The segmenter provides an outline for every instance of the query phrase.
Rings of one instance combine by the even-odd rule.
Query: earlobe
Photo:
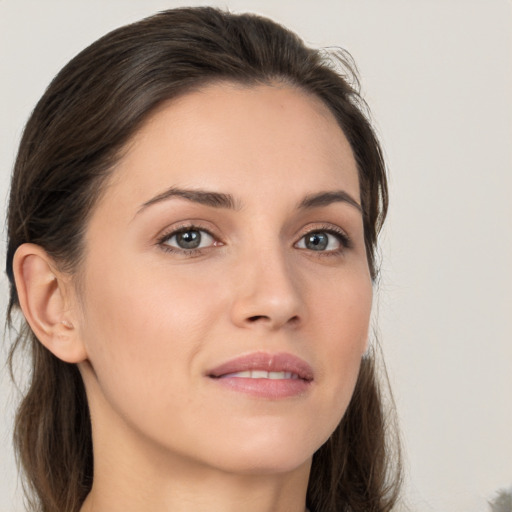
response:
[[[13,264],[14,275],[21,309],[32,330],[41,343],[57,357],[65,362],[76,363],[86,360],[86,352],[77,330],[74,302],[72,304],[72,284],[67,276],[58,271],[51,257],[38,245],[25,243],[21,245],[15,253]]]

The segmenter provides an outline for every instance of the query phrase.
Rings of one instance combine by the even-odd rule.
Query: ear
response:
[[[86,359],[86,353],[85,348],[78,334],[75,295],[74,288],[70,276],[59,271],[52,258],[38,245],[25,243],[18,248],[14,256],[13,265],[15,281],[21,309],[29,325],[40,342],[58,358],[68,363],[77,363]]]

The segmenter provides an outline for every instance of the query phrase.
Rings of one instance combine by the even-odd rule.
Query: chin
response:
[[[239,453],[233,458],[231,453],[221,464],[216,463],[217,467],[225,472],[234,473],[241,475],[262,475],[272,475],[288,473],[296,471],[303,466],[309,468],[313,453],[305,453],[300,450],[291,450],[293,451],[281,450],[278,452],[269,450],[269,452],[247,453]]]
[[[305,466],[309,467],[313,455],[316,451],[325,441],[331,433],[320,433],[280,432],[276,429],[259,432],[253,435],[246,431],[245,435],[229,437],[229,445],[211,447],[213,452],[210,458],[216,466],[225,471],[241,474],[274,474],[291,472]]]

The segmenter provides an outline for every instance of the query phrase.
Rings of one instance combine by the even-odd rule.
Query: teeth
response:
[[[223,377],[229,377],[261,379],[270,379],[274,380],[291,379],[299,379],[298,375],[290,372],[270,372],[258,370],[254,370],[250,371],[243,371],[224,375]]]
[[[250,378],[259,379],[270,378],[270,373],[265,371],[253,370],[252,372],[251,370]]]
[[[251,371],[241,371],[243,372],[239,372],[226,375],[225,377],[235,377],[246,378],[250,378],[251,376]]]
[[[293,378],[293,374],[290,372],[268,372],[268,377],[266,378],[273,379],[289,379]]]

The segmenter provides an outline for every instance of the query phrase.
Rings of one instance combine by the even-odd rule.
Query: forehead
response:
[[[298,193],[311,192],[305,189],[343,188],[359,199],[359,188],[357,168],[350,145],[333,115],[321,100],[296,88],[284,85],[244,86],[224,83],[212,85],[165,103],[154,112],[133,137],[112,175],[111,186],[123,188],[148,200],[154,193],[172,186],[197,187],[231,193],[235,195],[254,194],[261,190],[265,194],[277,187]]]

